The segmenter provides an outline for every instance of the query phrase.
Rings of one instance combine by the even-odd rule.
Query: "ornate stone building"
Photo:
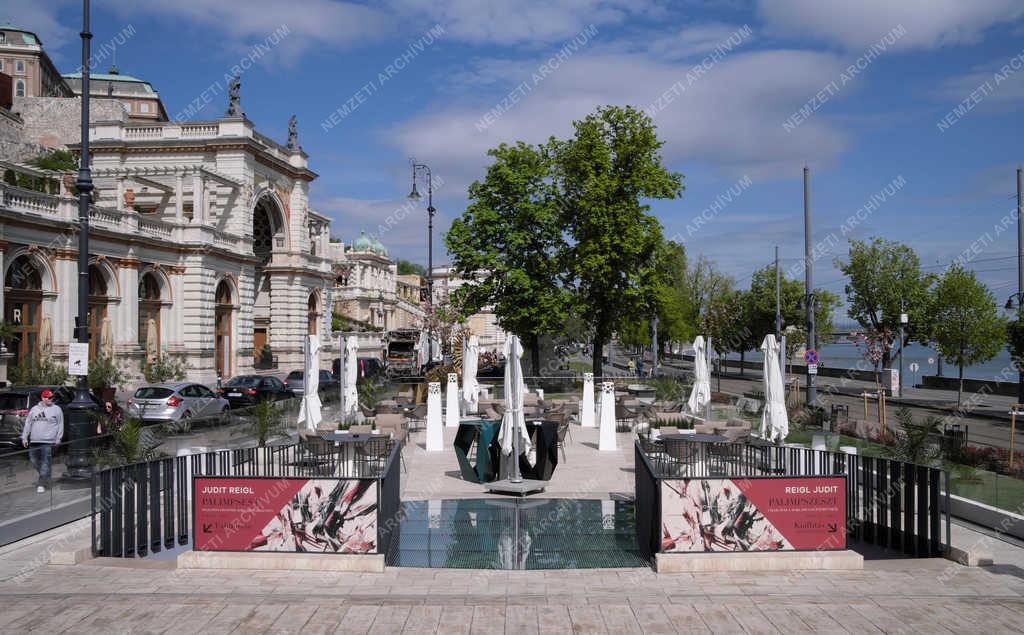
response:
[[[362,231],[347,250],[338,243],[333,244],[337,249],[336,259],[338,272],[333,297],[334,307],[337,312],[368,327],[385,331],[407,328],[419,328],[424,314],[417,294],[410,293],[408,276],[398,276],[396,263],[389,258],[387,250],[377,239],[369,237]]]
[[[122,362],[160,355],[183,355],[191,368],[189,378],[205,382],[251,371],[265,345],[281,368],[301,366],[303,335],[330,332],[330,312],[325,309],[325,292],[335,284],[334,264],[328,256],[328,219],[308,208],[308,187],[317,175],[307,167],[308,156],[294,144],[288,148],[258,133],[250,120],[239,117],[204,122],[133,125],[123,121],[91,125],[92,164],[96,193],[90,228],[90,312],[88,317],[93,355],[105,346]],[[57,360],[65,358],[76,315],[77,202],[69,191],[74,178],[40,173],[41,178],[56,180],[60,190],[53,195],[0,184],[0,264],[4,273],[3,303],[6,321],[17,331],[10,347],[13,362],[50,350]],[[333,344],[327,337],[323,358],[329,359]]]

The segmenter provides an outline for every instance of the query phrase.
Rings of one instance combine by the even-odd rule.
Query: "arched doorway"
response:
[[[316,335],[318,332],[318,325],[321,314],[319,308],[319,300],[316,293],[314,292],[309,295],[307,306],[307,334],[312,335]]]
[[[160,331],[161,326],[160,317],[162,302],[160,285],[158,280],[152,272],[146,272],[139,281],[138,298],[139,303],[138,312],[138,345],[144,352],[147,363],[153,363],[159,359],[161,350]]]
[[[231,362],[232,346],[232,315],[234,307],[232,288],[226,280],[222,280],[216,288],[215,297],[215,366],[218,377],[227,380],[231,375],[233,367]]]
[[[253,344],[254,366],[264,367],[262,354],[264,347],[270,344],[272,306],[271,277],[266,271],[271,262],[274,250],[283,247],[286,239],[284,215],[276,198],[271,193],[265,193],[257,199],[253,211],[253,253],[257,260],[254,270],[253,329]]]
[[[96,265],[90,265],[88,271],[89,288],[88,295],[88,314],[87,319],[89,339],[89,358],[94,359],[102,350],[103,322],[108,318],[108,307],[109,299],[107,279],[100,267]]]
[[[43,289],[41,271],[28,255],[21,255],[13,260],[5,275],[5,293],[4,320],[12,329],[11,341],[7,343],[9,352],[14,354],[11,366],[16,366],[36,355],[41,321]]]

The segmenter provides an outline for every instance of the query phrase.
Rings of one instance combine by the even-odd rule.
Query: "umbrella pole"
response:
[[[513,428],[513,469],[511,482],[516,483],[523,482],[519,470],[519,440],[518,417],[514,410],[511,419],[511,424]]]

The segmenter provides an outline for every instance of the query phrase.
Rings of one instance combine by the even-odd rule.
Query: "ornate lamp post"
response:
[[[92,36],[89,25],[90,9],[89,0],[83,0],[82,59],[82,88],[80,166],[76,183],[79,201],[78,270],[78,314],[76,318],[75,337],[79,343],[88,343],[88,301],[89,215],[93,186],[89,164],[90,42]],[[74,480],[92,480],[92,470],[90,449],[95,423],[93,415],[96,405],[90,397],[86,377],[79,376],[76,385],[75,397],[67,406],[69,425],[68,429],[69,449],[64,478]]]
[[[409,195],[409,199],[418,201],[422,198],[416,187],[416,179],[417,171],[422,171],[426,174],[428,189],[428,256],[427,279],[427,304],[428,326],[428,352],[427,365],[433,361],[433,312],[433,276],[432,257],[433,235],[433,219],[436,211],[432,203],[432,176],[430,168],[426,165],[413,162],[412,167],[412,189]]]

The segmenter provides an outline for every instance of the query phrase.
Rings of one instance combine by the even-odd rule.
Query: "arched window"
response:
[[[318,332],[318,324],[320,315],[318,299],[316,293],[310,293],[307,304],[307,333],[310,335],[316,335]]]
[[[4,283],[5,287],[4,320],[12,329],[11,341],[7,342],[10,352],[14,354],[13,367],[36,354],[41,323],[42,289],[42,276],[37,266],[28,255],[21,255],[13,260],[7,270]]]
[[[222,280],[215,289],[215,365],[218,376],[227,381],[233,369],[231,361],[232,349],[232,317],[234,306],[232,288],[226,280]]]
[[[138,298],[139,303],[138,344],[145,353],[147,361],[151,363],[159,358],[161,349],[160,334],[161,293],[159,281],[152,272],[143,275],[139,281]]]
[[[103,324],[108,316],[108,287],[105,275],[98,265],[90,265],[88,271],[89,286],[88,301],[88,316],[89,352],[90,359],[94,359],[101,348],[103,335]],[[112,331],[107,337],[113,337]]]
[[[24,80],[17,80],[15,83],[15,95],[19,97],[23,97],[26,95],[25,84]]]

